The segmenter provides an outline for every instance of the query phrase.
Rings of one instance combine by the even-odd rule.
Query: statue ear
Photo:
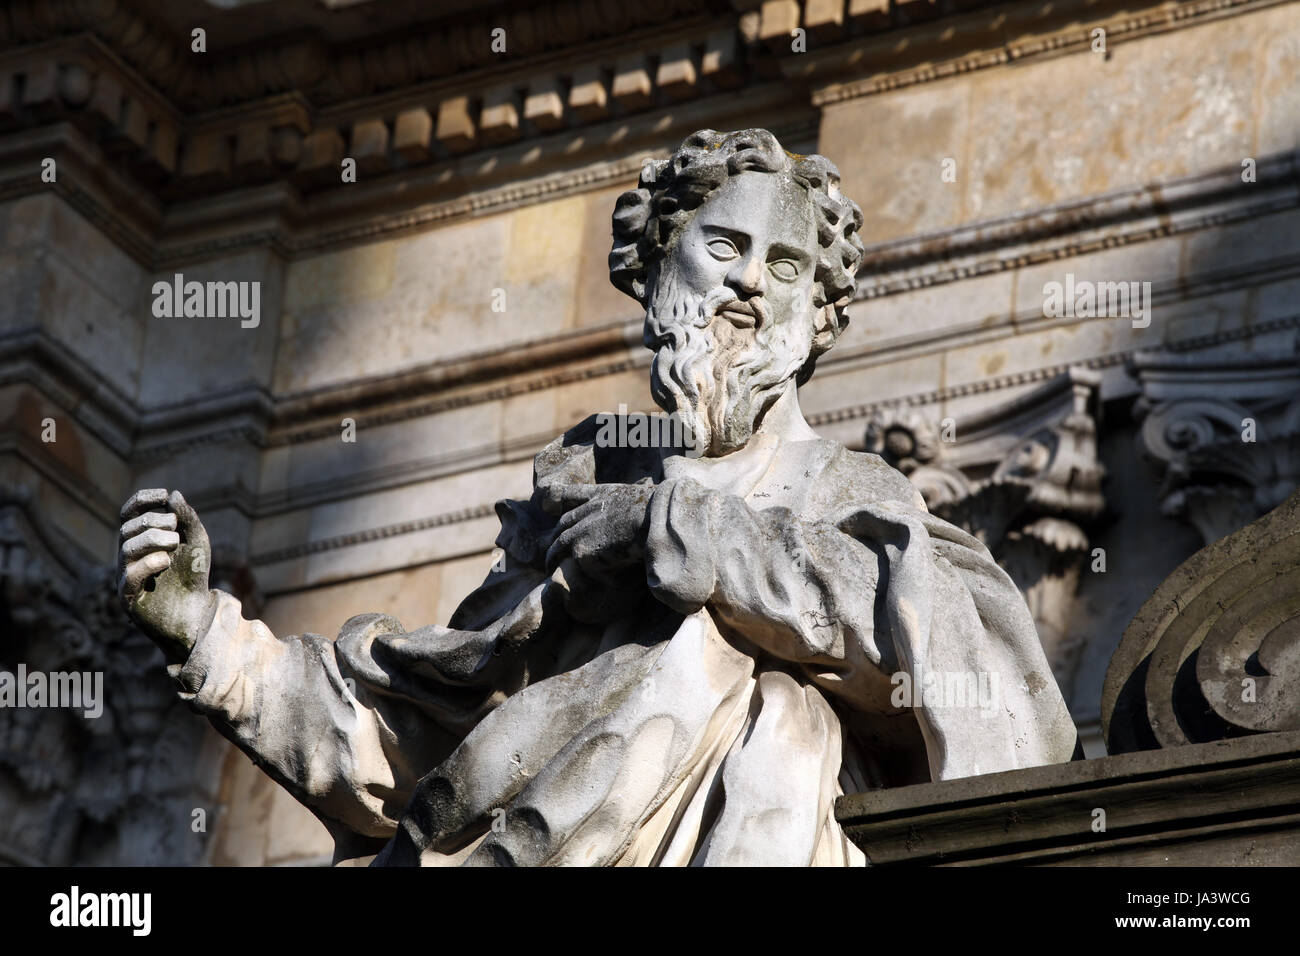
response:
[[[848,315],[842,310],[852,298],[847,295],[834,302],[826,302],[817,307],[813,320],[813,333],[809,360],[800,374],[799,384],[803,384],[811,374],[816,358],[828,351],[833,346],[848,323]]]
[[[608,259],[610,279],[615,286],[641,303],[645,302],[645,272],[646,264],[643,258],[645,234],[649,219],[651,194],[645,187],[623,193],[618,199],[612,219],[613,246]]]
[[[833,306],[825,302],[816,307],[813,316],[813,326],[812,353],[819,354],[827,350],[833,344],[837,332],[835,311]]]

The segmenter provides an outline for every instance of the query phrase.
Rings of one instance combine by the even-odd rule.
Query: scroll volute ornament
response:
[[[1113,753],[1219,740],[1256,733],[1300,729],[1300,496],[1299,492],[1264,517],[1194,554],[1169,577],[1134,617],[1112,659],[1103,690],[1102,724],[1109,751]]]

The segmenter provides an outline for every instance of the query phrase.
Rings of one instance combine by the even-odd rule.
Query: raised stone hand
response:
[[[603,623],[614,619],[647,595],[645,579],[644,558],[647,509],[654,488],[647,484],[576,484],[550,489],[553,506],[565,509],[546,557],[548,573],[560,572],[567,591],[565,609],[573,619],[589,623]]]
[[[547,554],[548,569],[552,570],[564,560],[571,558],[586,572],[598,578],[641,563],[644,554],[647,509],[654,487],[648,484],[610,484],[567,486],[559,492],[560,499],[569,507],[558,523],[559,532]]]
[[[138,490],[122,508],[119,562],[119,592],[133,621],[174,660],[184,660],[197,638],[208,625],[216,604],[208,585],[211,551],[207,534],[196,513],[179,491],[168,492],[164,489]]]

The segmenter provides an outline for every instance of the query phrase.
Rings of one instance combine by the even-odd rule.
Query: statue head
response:
[[[845,325],[863,247],[857,233],[863,221],[859,206],[838,192],[838,170],[825,157],[788,154],[769,131],[753,129],[725,134],[709,130],[693,133],[669,159],[645,164],[638,188],[620,196],[613,217],[614,245],[609,259],[612,282],[646,308],[645,345],[655,352],[651,388],[657,404],[680,417],[704,455],[723,455],[746,445],[768,410],[784,394],[811,377],[817,358],[832,346]]]

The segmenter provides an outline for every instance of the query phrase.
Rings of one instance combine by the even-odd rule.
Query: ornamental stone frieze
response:
[[[1087,525],[1106,508],[1101,486],[1105,470],[1097,458],[1098,372],[1078,367],[1019,398],[959,420],[948,419],[935,423],[912,408],[877,409],[866,428],[866,447],[903,471],[922,495],[931,511],[979,537],[1024,593],[1058,682],[1067,687],[1077,665],[1081,644],[1068,627],[1078,579],[1090,556]]]
[[[0,822],[0,864],[182,865],[200,863],[214,824],[221,748],[203,724],[186,717],[157,648],[129,620],[120,604],[112,566],[95,564],[44,519],[29,489],[0,488],[0,753],[0,802],[7,810]],[[236,590],[252,585],[247,573],[219,560],[216,572]],[[256,591],[244,590],[245,598],[257,605]]]
[[[1208,545],[1279,506],[1300,483],[1300,360],[1294,350],[1287,354],[1228,356],[1205,356],[1139,352],[1128,364],[1142,391],[1134,409],[1141,422],[1139,449],[1161,476],[1161,508],[1166,515],[1181,518],[1196,528]]]

